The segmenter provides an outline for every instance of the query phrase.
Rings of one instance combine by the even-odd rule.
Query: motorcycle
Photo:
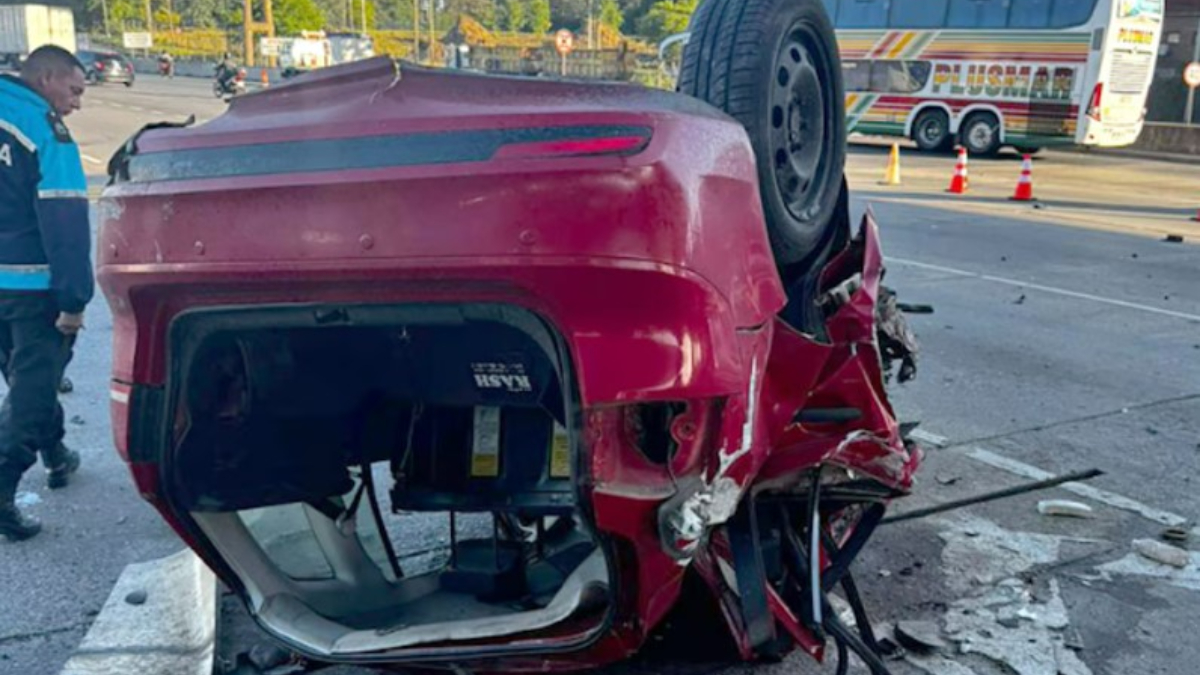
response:
[[[246,93],[247,89],[246,79],[247,75],[245,68],[238,68],[232,76],[223,79],[219,76],[213,80],[213,92],[215,97],[229,99]]]
[[[174,74],[174,63],[172,59],[163,57],[159,57],[158,66],[160,76],[169,78],[173,78]]]

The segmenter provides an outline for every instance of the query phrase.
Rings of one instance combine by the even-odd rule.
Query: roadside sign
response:
[[[1200,62],[1191,62],[1184,68],[1183,75],[1184,81],[1187,86],[1194,89],[1200,87]]]
[[[125,32],[123,35],[123,46],[127,49],[150,49],[153,44],[152,34],[148,32]]]
[[[560,54],[565,55],[571,52],[574,46],[574,36],[569,30],[561,29],[555,33],[555,45],[556,49]]]
[[[262,37],[259,44],[260,55],[267,57],[277,57],[280,53],[282,45],[282,38]]]

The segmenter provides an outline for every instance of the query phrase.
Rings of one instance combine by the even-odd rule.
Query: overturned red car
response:
[[[876,228],[869,219],[852,234],[840,163],[825,169],[807,204],[780,161],[757,146],[744,123],[693,97],[620,85],[493,77],[422,69],[382,58],[307,74],[281,87],[235,99],[226,114],[196,129],[166,125],[145,129],[114,157],[100,210],[99,277],[115,316],[112,404],[116,443],[141,493],[242,600],[258,623],[285,646],[315,662],[457,666],[500,671],[573,670],[632,655],[678,601],[689,575],[711,591],[744,657],[775,657],[798,647],[821,659],[827,644],[856,652],[883,673],[870,632],[846,629],[828,603],[835,585],[862,612],[848,568],[894,498],[908,492],[921,454],[902,434],[883,389],[891,356],[911,364],[910,344],[893,315],[880,322],[882,262]],[[845,136],[817,131],[817,142],[841,144]],[[837,89],[821,99],[837,114],[841,104]],[[810,133],[796,120],[788,144]],[[798,162],[829,162],[800,148]],[[779,223],[792,208],[794,237]]]

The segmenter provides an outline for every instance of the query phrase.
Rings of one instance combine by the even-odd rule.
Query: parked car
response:
[[[121,83],[128,87],[132,87],[135,80],[135,72],[132,62],[121,54],[110,52],[85,51],[78,52],[77,56],[85,68],[87,81],[91,84],[98,84],[104,82]]]

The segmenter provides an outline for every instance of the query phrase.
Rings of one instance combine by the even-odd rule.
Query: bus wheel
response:
[[[941,110],[934,109],[922,112],[916,120],[913,126],[912,137],[919,149],[926,151],[942,151],[948,149],[952,139],[950,131],[948,114]]]
[[[691,20],[689,41],[684,51],[678,89],[724,110],[745,126],[755,152],[762,203],[771,244],[778,266],[814,263],[834,241],[832,222],[842,185],[846,148],[843,84],[835,37],[821,0],[702,0]]]
[[[974,113],[965,120],[960,130],[960,141],[970,154],[978,156],[991,156],[997,152],[1001,144],[999,122],[995,115],[986,112],[982,113]]]

